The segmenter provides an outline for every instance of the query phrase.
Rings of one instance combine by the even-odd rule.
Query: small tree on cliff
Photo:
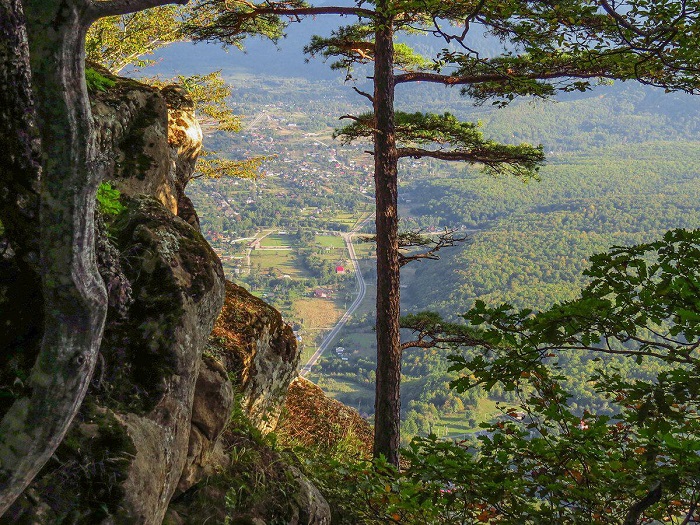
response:
[[[91,26],[86,36],[86,59],[98,63],[116,75],[127,67],[146,68],[155,62],[148,58],[157,50],[176,42],[189,40],[187,28],[204,24],[210,11],[193,2],[184,6],[168,5],[143,11],[101,18]],[[204,132],[211,131],[238,132],[241,127],[240,117],[234,113],[228,102],[232,89],[221,76],[221,71],[213,71],[206,74],[179,76],[169,79],[142,77],[140,81],[160,87],[171,84],[178,84],[184,88],[195,104],[198,121]],[[258,175],[260,166],[266,157],[261,156],[240,160],[230,160],[205,147],[200,153],[197,165],[198,176],[217,178],[225,175],[242,178],[253,178]],[[279,36],[280,26],[249,28],[270,38]]]
[[[397,203],[397,172],[399,158],[432,158],[483,165],[489,173],[510,173],[523,178],[532,177],[544,159],[542,148],[525,145],[503,145],[484,139],[477,125],[460,122],[451,115],[396,112],[394,103],[395,87],[400,84],[424,82],[463,86],[463,92],[480,101],[495,97],[501,106],[520,95],[550,96],[558,90],[587,90],[592,84],[586,79],[648,77],[660,67],[657,59],[647,62],[634,58],[628,46],[611,49],[612,36],[618,29],[609,16],[598,12],[598,3],[582,1],[566,2],[472,2],[361,0],[350,6],[311,6],[298,0],[268,1],[258,4],[239,1],[208,0],[205,5],[221,11],[207,26],[192,29],[196,38],[227,42],[252,20],[275,23],[282,17],[289,21],[322,14],[357,17],[357,23],[336,30],[329,38],[314,37],[306,52],[337,58],[332,68],[351,70],[356,64],[373,62],[373,94],[354,89],[372,103],[372,112],[358,116],[346,116],[355,122],[338,133],[346,142],[367,136],[374,144],[377,248],[377,358],[374,453],[397,465],[399,444],[401,347],[399,329],[399,272],[400,264]],[[429,59],[416,55],[407,45],[397,42],[398,34],[421,32],[455,45]],[[500,38],[506,44],[500,57],[486,58],[470,45],[471,32],[477,27]]]

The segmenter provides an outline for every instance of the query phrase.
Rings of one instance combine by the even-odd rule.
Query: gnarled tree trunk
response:
[[[6,166],[0,174],[0,204],[9,203],[0,215],[23,261],[40,273],[44,312],[43,336],[40,350],[29,380],[30,393],[16,400],[0,422],[0,517],[32,480],[60,443],[81,404],[92,376],[102,336],[107,306],[107,294],[97,268],[94,244],[94,210],[96,193],[105,166],[97,151],[84,71],[84,49],[85,33],[93,21],[103,16],[124,14],[171,3],[185,4],[188,0],[24,0],[25,21],[20,0],[0,0],[0,79],[10,81],[0,89],[0,106],[18,109],[3,112],[2,132],[17,139],[4,140],[1,165]],[[33,161],[39,149],[33,128],[32,90],[36,107],[36,122],[41,142],[41,178]],[[35,181],[39,180],[38,207]],[[30,212],[38,208],[39,220]]]
[[[64,436],[83,399],[93,371],[101,339],[106,311],[106,293],[96,265],[94,249],[94,206],[96,190],[101,177],[97,161],[83,67],[83,37],[89,24],[84,15],[85,3],[59,0],[25,0],[31,73],[42,147],[42,175],[40,183],[39,228],[40,269],[44,304],[44,331],[40,352],[30,377],[30,393],[13,404],[0,423],[0,513],[4,512],[47,461]],[[22,33],[20,5],[14,2],[8,6],[16,17],[11,31]],[[16,62],[27,65],[26,47],[17,48]],[[21,97],[27,86],[17,84],[16,97]]]

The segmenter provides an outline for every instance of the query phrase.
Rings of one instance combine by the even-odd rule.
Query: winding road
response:
[[[361,272],[352,242],[352,238],[371,217],[371,215],[356,225],[350,232],[342,234],[344,240],[352,263],[356,279],[358,295],[350,306],[344,313],[337,323],[326,335],[316,351],[301,369],[299,374],[303,377],[307,375],[336,336],[345,325],[351,316],[358,308],[365,296],[366,292],[366,284]]]

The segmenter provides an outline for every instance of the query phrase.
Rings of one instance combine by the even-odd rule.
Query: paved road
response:
[[[316,351],[305,365],[300,369],[300,376],[306,376],[327,348],[359,306],[364,298],[366,293],[366,284],[361,272],[352,241],[353,235],[372,217],[370,216],[357,225],[349,232],[342,235],[349,253],[349,256],[353,266],[356,279],[358,295],[350,306],[337,323],[324,338]]]

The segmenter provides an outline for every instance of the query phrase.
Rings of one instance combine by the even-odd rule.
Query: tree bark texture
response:
[[[34,96],[42,150],[42,172],[40,184],[39,229],[40,270],[44,302],[44,331],[40,352],[29,379],[30,394],[15,401],[0,423],[0,514],[1,516],[47,461],[63,438],[83,399],[93,372],[102,335],[107,304],[105,288],[97,269],[94,248],[94,203],[101,172],[97,157],[84,72],[84,38],[89,22],[84,15],[87,3],[79,0],[24,0]],[[16,63],[26,63],[26,47],[16,48]],[[3,4],[21,16],[17,0],[2,0]],[[18,97],[24,92],[24,85],[16,86]]]
[[[375,121],[374,144],[376,211],[377,259],[377,321],[376,325],[377,341],[374,456],[384,455],[388,462],[398,466],[400,437],[400,399],[401,353],[399,326],[400,305],[397,194],[397,157],[394,117],[393,33],[391,16],[386,16],[376,20],[374,76],[374,109]],[[377,6],[378,13],[385,12],[387,2],[380,2]]]
[[[0,5],[0,152],[4,153],[0,168],[0,218],[19,265],[26,271],[37,273],[33,278],[38,278],[39,240],[39,211],[40,143],[35,121],[27,38],[24,20],[19,0],[1,0]]]

